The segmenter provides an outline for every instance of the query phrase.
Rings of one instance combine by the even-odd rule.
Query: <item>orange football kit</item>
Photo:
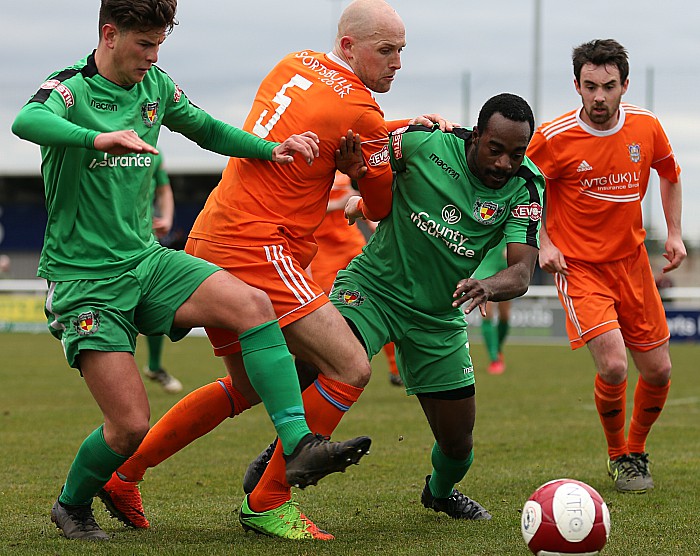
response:
[[[607,131],[594,130],[580,119],[580,108],[539,127],[526,152],[546,177],[546,230],[552,242],[564,255],[569,271],[568,277],[557,272],[555,280],[561,302],[567,314],[567,330],[573,350],[609,330],[620,328],[626,345],[637,351],[648,351],[661,345],[670,339],[663,306],[655,284],[647,252],[644,245],[645,233],[642,220],[642,200],[646,192],[651,168],[674,184],[679,181],[680,170],[665,132],[653,112],[622,102],[618,125]]]
[[[388,132],[383,113],[367,88],[344,62],[333,55],[309,51],[288,54],[263,80],[243,129],[268,140],[282,141],[292,134],[310,130],[318,134],[320,154],[310,167],[299,160],[293,165],[281,166],[275,163],[231,158],[218,185],[212,192],[190,233],[187,252],[219,265],[247,283],[263,290],[269,295],[282,327],[295,321],[329,301],[323,290],[304,271],[318,250],[313,234],[324,219],[335,172],[335,151],[341,138],[350,129],[360,134],[363,141],[363,154],[368,167],[367,175],[359,182],[366,216],[375,220],[383,217],[390,211],[392,174],[388,161]],[[206,329],[217,355],[226,355],[240,350],[237,338],[226,330]]]

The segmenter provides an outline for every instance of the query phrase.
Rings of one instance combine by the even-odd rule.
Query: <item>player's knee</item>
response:
[[[443,442],[438,442],[441,452],[450,459],[462,461],[468,459],[473,447],[473,440],[471,434],[467,437],[465,437],[451,441]]]
[[[248,298],[246,304],[245,314],[250,321],[259,323],[268,322],[277,318],[270,300],[268,296],[264,291],[251,287],[247,293]]]
[[[124,425],[117,430],[110,444],[113,450],[123,456],[130,456],[136,451],[150,429],[148,419],[143,420],[139,419]]]
[[[648,383],[657,386],[665,386],[669,381],[671,377],[671,363],[670,360],[650,370],[639,371],[643,379]]]
[[[623,359],[619,358],[611,358],[602,363],[599,373],[604,381],[609,384],[619,384],[624,381],[627,376],[628,367],[626,358]]]
[[[353,365],[349,366],[350,370],[346,371],[347,379],[344,381],[358,388],[364,388],[368,383],[371,377],[371,366],[367,357],[366,357],[362,351],[362,357],[357,357]]]

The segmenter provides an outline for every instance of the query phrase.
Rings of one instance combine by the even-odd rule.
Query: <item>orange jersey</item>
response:
[[[324,218],[335,171],[335,152],[341,138],[350,129],[360,134],[363,141],[363,154],[368,164],[368,174],[359,183],[367,211],[382,218],[390,211],[392,173],[389,165],[387,127],[381,110],[369,90],[343,61],[333,55],[309,51],[288,54],[263,80],[243,129],[268,140],[281,142],[291,135],[309,130],[315,132],[320,140],[320,155],[309,167],[298,155],[294,164],[282,165],[267,161],[231,158],[218,185],[211,193],[191,232],[190,237],[230,245],[257,245],[274,243],[274,238],[281,234],[289,244],[293,255],[304,268],[317,252],[313,234]]]
[[[546,179],[546,230],[554,245],[560,249],[565,257],[590,262],[603,262],[621,259],[634,253],[645,237],[642,219],[642,200],[646,192],[651,167],[672,183],[678,182],[680,171],[668,139],[661,125],[652,112],[629,104],[621,103],[619,123],[609,131],[598,131],[585,124],[580,117],[580,109],[568,113],[538,128],[527,150],[527,156],[540,168]]]
[[[311,265],[311,272],[312,278],[328,295],[338,270],[345,268],[352,258],[360,253],[366,242],[365,238],[357,225],[349,226],[344,214],[344,209],[328,211],[323,221],[314,234],[318,247],[318,252]],[[343,198],[354,191],[351,186],[350,179],[345,175],[338,173],[331,191],[331,200]]]

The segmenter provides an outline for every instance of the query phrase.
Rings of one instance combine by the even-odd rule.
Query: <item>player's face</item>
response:
[[[395,74],[401,67],[401,53],[405,45],[405,31],[402,23],[398,20],[389,22],[379,28],[379,31],[370,37],[355,41],[352,48],[353,57],[350,61],[350,65],[355,73],[370,90],[379,93],[388,92],[393,82]]]
[[[582,99],[583,105],[582,120],[595,129],[602,130],[610,129],[617,124],[619,107],[621,100],[627,89],[629,81],[621,82],[619,70],[616,65],[595,65],[587,62],[581,69],[580,82],[575,80],[575,86]]]
[[[513,177],[522,164],[530,138],[531,131],[529,122],[516,122],[508,119],[499,113],[494,113],[488,122],[485,130],[475,130],[468,156],[469,168],[486,187],[493,189],[500,189]]]
[[[127,31],[116,31],[112,42],[111,73],[110,79],[119,85],[126,86],[141,82],[149,69],[157,62],[159,49],[166,36],[164,29],[144,31],[131,30]]]

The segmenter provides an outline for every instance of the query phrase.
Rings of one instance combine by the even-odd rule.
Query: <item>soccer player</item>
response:
[[[193,104],[164,71],[155,66],[160,46],[175,24],[176,0],[102,0],[99,17],[99,42],[95,51],[75,64],[50,76],[18,114],[12,128],[15,135],[40,145],[47,202],[48,223],[37,275],[49,281],[46,308],[49,330],[61,341],[69,364],[79,370],[103,414],[104,422],[82,443],[51,513],[52,520],[68,539],[106,540],[110,537],[96,524],[91,507],[92,499],[114,472],[137,448],[149,428],[150,405],[133,356],[137,334],[168,334],[173,341],[182,338],[192,326],[216,326],[238,333],[252,386],[264,402],[289,457],[286,470],[291,481],[315,482],[324,473],[338,470],[338,444],[319,440],[307,427],[296,372],[268,296],[208,262],[158,245],[152,233],[151,211],[153,160],[161,124],[209,149],[224,155],[254,157],[273,167],[292,163],[296,152],[310,164],[318,154],[317,136],[310,132],[294,135],[280,143],[263,140],[216,120]],[[357,446],[368,441],[363,437],[344,445],[355,459]]]
[[[681,193],[680,170],[664,130],[655,115],[649,111],[621,101],[629,86],[627,50],[613,39],[587,41],[573,50],[574,85],[584,105],[538,128],[527,152],[546,177],[546,215],[539,260],[541,268],[553,274],[562,305],[566,311],[568,336],[573,350],[587,344],[597,370],[594,388],[595,402],[608,444],[608,471],[618,491],[642,493],[654,487],[645,442],[667,399],[670,383],[669,330],[644,243],[645,233],[642,221],[642,200],[646,192],[651,168],[658,172],[667,233],[664,274],[678,267],[687,256],[681,233]],[[628,366],[626,347],[639,371],[628,435],[625,435]]]
[[[474,459],[472,430],[476,413],[474,375],[462,305],[468,313],[490,301],[504,301],[526,292],[537,260],[543,177],[533,163],[524,156],[534,129],[534,117],[528,104],[518,96],[506,93],[488,99],[479,113],[477,125],[473,130],[455,128],[452,134],[416,125],[392,133],[387,152],[396,175],[391,213],[381,222],[361,254],[337,275],[331,295],[332,302],[349,323],[371,359],[388,341],[395,341],[398,366],[408,394],[417,396],[436,440],[431,453],[432,471],[426,478],[421,497],[423,506],[459,519],[490,519],[490,513],[453,487],[464,478]],[[504,236],[507,243],[507,269],[483,279],[465,278],[472,275],[487,252],[497,246]],[[351,199],[345,210],[351,220],[361,215]]]
[[[510,315],[511,301],[503,301],[496,304],[492,302],[486,302],[486,314],[481,324],[481,331],[489,359],[489,364],[487,368],[487,373],[496,375],[504,373],[506,367],[503,352],[503,346],[510,329]],[[505,237],[499,245],[490,251],[483,260],[473,275],[474,279],[483,279],[507,268],[506,247]],[[496,306],[498,315],[497,320],[494,316]]]
[[[293,354],[321,370],[318,379],[302,395],[309,427],[316,433],[328,437],[361,394],[372,372],[366,354],[321,287],[304,272],[317,250],[312,234],[324,218],[336,168],[335,155],[339,137],[355,138],[350,129],[363,135],[363,151],[371,169],[358,181],[363,215],[372,221],[385,217],[391,207],[392,172],[386,156],[387,123],[372,93],[388,92],[401,63],[401,52],[405,45],[405,26],[396,12],[384,0],[355,0],[341,14],[335,46],[328,54],[305,49],[288,55],[263,79],[243,128],[270,141],[288,134],[289,130],[313,128],[320,138],[320,153],[311,166],[279,167],[232,158],[192,228],[185,251],[222,267],[240,279],[268,293]],[[133,526],[148,527],[137,487],[145,472],[222,422],[258,402],[258,395],[249,385],[237,333],[210,325],[206,330],[216,355],[222,356],[235,384],[225,391],[215,382],[186,396],[155,424],[133,457],[117,471],[104,490],[116,514]],[[333,536],[321,530],[291,502],[288,495],[291,482],[285,468],[284,441],[278,446],[257,489],[245,499],[239,515],[243,526],[268,535],[296,539],[329,539]]]
[[[172,229],[175,209],[174,197],[168,174],[164,167],[162,153],[154,155],[153,190],[154,199],[152,207],[153,211],[152,218],[152,228],[157,240],[162,244],[168,246],[167,239]],[[151,380],[160,384],[165,392],[174,394],[182,391],[182,384],[178,379],[164,369],[161,364],[164,339],[163,335],[146,336],[148,352],[148,363],[143,369],[144,375]]]

